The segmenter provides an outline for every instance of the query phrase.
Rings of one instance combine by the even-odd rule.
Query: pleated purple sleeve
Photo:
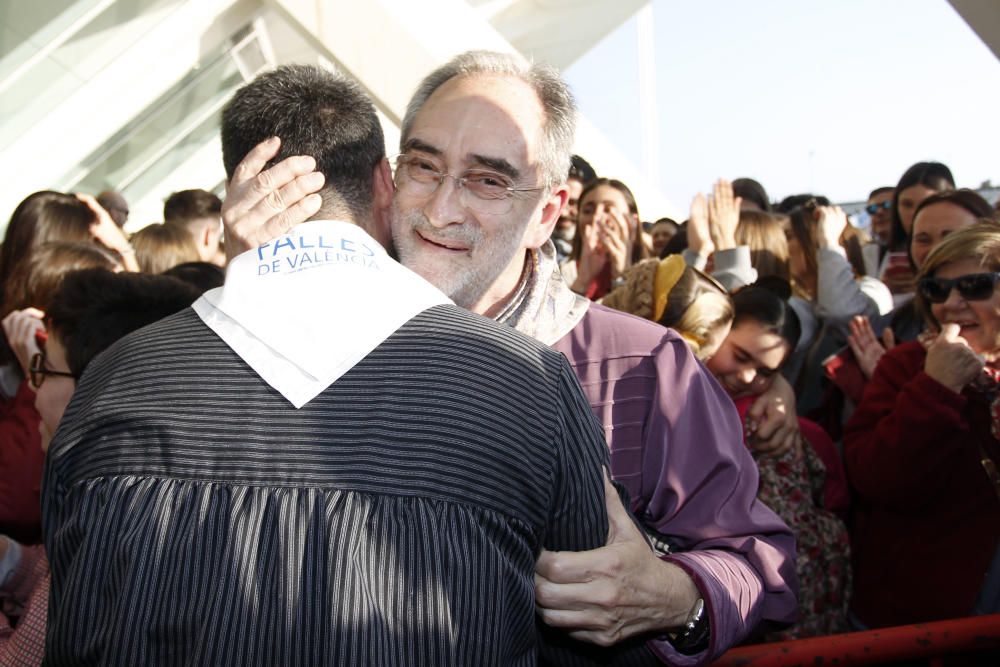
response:
[[[630,493],[633,511],[651,534],[672,551],[664,557],[684,569],[695,581],[710,613],[711,637],[709,649],[695,656],[681,656],[665,639],[649,644],[667,665],[704,665],[764,625],[792,623],[796,613],[796,589],[793,535],[786,525],[756,498],[758,470],[742,441],[742,428],[731,400],[677,334],[654,323],[594,304],[580,323],[553,347],[567,356],[604,431],[611,450],[612,474]]]

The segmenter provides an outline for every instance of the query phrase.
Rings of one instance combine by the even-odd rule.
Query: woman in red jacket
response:
[[[991,462],[1000,460],[1000,363],[1000,224],[982,223],[953,232],[927,257],[918,276],[917,304],[927,319],[930,330],[917,341],[897,346],[881,359],[857,409],[846,428],[844,442],[848,476],[857,494],[853,531],[855,578],[853,610],[861,626],[880,627],[966,616],[973,612],[1000,537],[1000,481]]]

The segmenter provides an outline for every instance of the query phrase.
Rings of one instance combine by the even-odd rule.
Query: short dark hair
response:
[[[752,320],[771,333],[778,335],[787,342],[791,350],[796,349],[801,333],[801,327],[798,317],[787,301],[783,294],[779,294],[781,282],[777,277],[771,277],[759,285],[747,286],[734,293],[732,297],[735,314],[733,326],[735,327],[745,320]],[[786,282],[784,286],[790,292]]]
[[[908,235],[904,229],[898,211],[898,201],[902,191],[915,185],[922,185],[938,192],[954,189],[955,185],[954,178],[950,170],[946,165],[936,162],[918,162],[907,169],[897,183],[893,197],[891,210],[892,222],[890,234],[890,250],[904,250],[908,245]]]
[[[592,181],[596,180],[597,176],[596,172],[592,166],[582,157],[575,154],[571,156],[571,163],[567,178],[567,180],[571,179],[575,179],[579,181],[585,186],[589,185]]]
[[[179,279],[196,287],[201,293],[222,286],[225,280],[225,271],[217,265],[201,261],[188,262],[177,265],[161,274]]]
[[[760,210],[766,212],[772,212],[772,206],[767,193],[762,184],[751,178],[742,177],[732,181],[733,194],[745,200],[755,203]]]
[[[164,201],[164,222],[168,224],[175,223],[181,223],[200,218],[221,216],[222,200],[213,193],[200,189],[190,189],[173,193]]]
[[[797,208],[805,206],[812,201],[812,206],[828,206],[832,204],[827,197],[810,193],[802,193],[787,196],[783,199],[774,207],[774,211],[781,214],[790,215],[792,211]]]
[[[224,166],[230,179],[238,163],[259,143],[275,135],[281,139],[281,149],[274,162],[295,155],[310,155],[316,160],[317,170],[324,174],[326,181],[322,194],[324,211],[347,209],[358,220],[370,218],[373,200],[373,171],[385,155],[384,136],[373,104],[358,84],[344,75],[330,72],[314,66],[287,65],[261,75],[237,91],[223,110],[221,134]]]
[[[58,338],[66,352],[66,357],[70,372],[79,377],[93,358],[123,336],[190,306],[200,295],[191,285],[171,277],[133,273],[115,273],[102,269],[86,269],[68,274],[50,303],[47,313],[47,329]]]
[[[940,203],[949,203],[964,209],[976,218],[993,218],[996,213],[991,204],[975,191],[967,188],[953,190],[946,190],[929,196],[920,202],[914,210],[913,218],[914,222],[919,213],[928,206]]]
[[[112,190],[106,190],[97,195],[96,200],[108,213],[119,227],[122,227],[127,221],[129,213],[129,207],[127,202],[121,194]]]
[[[874,189],[868,195],[867,199],[870,199],[879,195],[886,193],[892,192],[896,189],[891,186],[883,186]]]

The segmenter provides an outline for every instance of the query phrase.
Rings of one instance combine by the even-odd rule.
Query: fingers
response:
[[[285,159],[265,171],[258,171],[266,162],[258,163],[257,157],[247,164],[246,159],[238,166],[233,178],[228,185],[226,201],[223,206],[223,218],[238,218],[262,204],[266,206],[257,209],[257,212],[270,210],[273,214],[294,203],[305,194],[317,191],[324,183],[315,176],[307,178],[315,173],[315,160],[309,156],[293,156]],[[284,189],[291,184],[294,184],[292,188]]]
[[[98,208],[101,208],[94,197],[91,194],[79,193],[74,193],[77,199],[81,201],[87,205],[90,209],[96,213]]]
[[[886,326],[882,333],[882,343],[886,350],[891,350],[896,346],[896,342],[895,335],[891,327]]]
[[[692,200],[690,210],[690,217],[692,220],[706,218],[708,214],[708,206],[706,196],[702,193],[697,193]]]
[[[579,611],[590,609],[595,605],[600,606],[603,599],[612,596],[612,586],[604,586],[604,582],[594,583],[556,583],[536,575],[535,582],[536,605],[551,611]],[[564,618],[551,624],[558,624],[563,627],[562,623],[570,623]]]
[[[322,197],[316,193],[325,183],[324,174],[315,171],[315,160],[308,156],[293,156],[285,159],[265,171],[260,171],[277,152],[280,143],[274,138],[256,146],[238,166],[227,188],[227,197],[223,205],[222,216],[226,238],[226,251],[230,259],[284,234],[296,225],[307,220],[318,212],[322,205]]]
[[[762,396],[757,398],[752,404],[747,413],[747,417],[758,423],[763,417],[766,411],[770,401],[765,397]]]
[[[850,321],[849,326],[851,333],[862,345],[866,345],[876,341],[876,337],[869,321],[866,317],[860,315],[855,317]]]
[[[239,188],[244,186],[261,172],[269,161],[276,157],[280,148],[280,137],[272,137],[260,143],[251,150],[237,166],[234,171],[232,179],[227,184],[227,200],[231,188]]]
[[[956,342],[959,340],[960,326],[954,323],[947,323],[941,326],[941,332],[938,340],[949,342]]]
[[[553,583],[562,584],[587,583],[604,576],[612,576],[622,563],[613,550],[604,547],[587,551],[577,552],[563,551],[557,552],[543,551],[536,563],[535,571],[537,575]]]
[[[752,445],[754,451],[762,454],[766,454],[770,456],[780,456],[790,449],[796,446],[799,439],[799,433],[796,429],[795,430],[781,431],[770,438],[765,440],[755,440]]]
[[[860,360],[864,357],[865,348],[856,335],[852,333],[847,336],[848,345],[852,352],[856,360]]]
[[[609,521],[608,543],[630,539],[639,533],[631,516],[625,507],[617,490],[611,482],[605,469],[604,483],[605,489],[605,502]]]

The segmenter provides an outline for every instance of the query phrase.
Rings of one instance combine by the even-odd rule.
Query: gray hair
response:
[[[424,104],[439,87],[453,78],[461,76],[494,75],[513,77],[522,80],[534,90],[540,101],[545,113],[543,128],[544,137],[539,159],[542,172],[549,186],[565,182],[570,167],[576,120],[576,106],[571,92],[554,67],[538,63],[525,63],[510,54],[480,50],[464,52],[432,72],[422,80],[408,105],[403,119],[401,131],[401,148],[408,139],[414,119]]]

